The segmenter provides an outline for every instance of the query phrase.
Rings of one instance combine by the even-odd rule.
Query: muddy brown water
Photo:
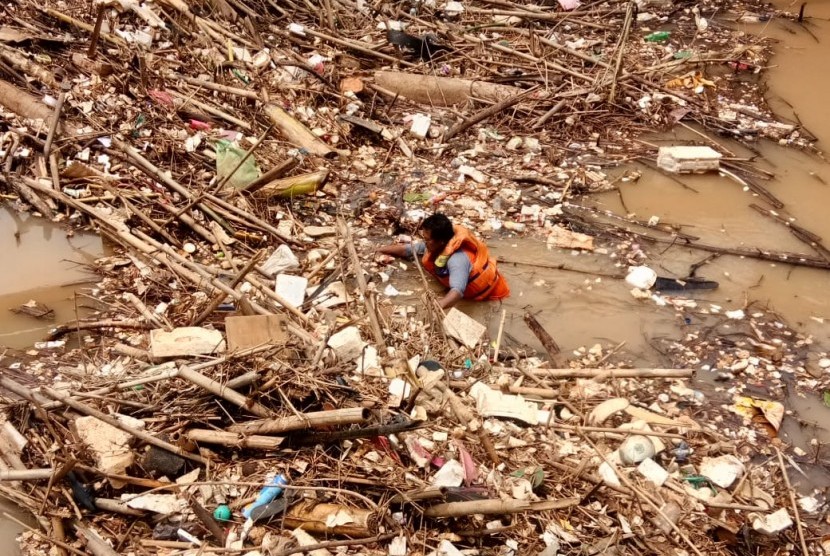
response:
[[[532,310],[566,352],[582,346],[626,344],[621,351],[638,365],[653,365],[660,360],[648,341],[658,338],[677,338],[680,322],[674,311],[632,298],[624,281],[522,265],[503,265],[514,295],[503,304],[466,304],[463,310],[488,323],[495,333],[502,309],[506,310],[505,332],[522,342],[538,347],[520,317],[527,308]],[[0,344],[24,350],[43,337],[52,323],[12,314],[8,309],[34,298],[56,310],[55,323],[74,319],[76,303],[73,284],[89,277],[79,264],[102,251],[100,239],[86,233],[67,238],[62,230],[0,207],[0,251],[5,269],[0,274]],[[748,204],[760,201],[727,179],[711,175],[681,178],[690,190],[647,168],[641,168],[644,176],[635,184],[623,184],[620,195],[611,192],[593,199],[597,207],[623,215],[631,212],[644,221],[655,215],[663,222],[683,225],[683,231],[719,245],[757,247],[805,252],[807,248],[792,237],[787,230],[750,209]],[[806,29],[793,22],[780,20],[745,26],[746,31],[781,40],[768,72],[769,100],[779,113],[793,119],[797,116],[820,141],[819,148],[830,149],[830,104],[825,93],[830,87],[830,56],[826,56],[826,44],[830,39],[830,2],[808,3]],[[770,308],[800,331],[814,336],[818,350],[827,351],[830,319],[830,273],[723,256],[701,268],[698,274],[721,283],[718,290],[694,295],[700,304],[712,303],[730,309],[742,307],[748,299]],[[786,204],[786,211],[800,225],[830,241],[830,166],[817,157],[766,143],[760,146],[764,159],[762,166],[776,173],[776,178],[763,184]],[[541,240],[505,238],[491,243],[496,256],[526,263],[567,266],[607,273],[623,272],[605,256],[549,251]],[[817,396],[784,400],[788,407],[817,426],[801,428],[794,419],[784,419],[783,439],[806,447],[812,437],[830,443],[830,412]],[[689,266],[707,255],[673,247],[648,261],[662,275],[684,276]],[[17,554],[17,526],[0,518],[0,554]],[[415,279],[395,273],[391,281],[400,291],[417,287]],[[694,134],[677,132],[676,136],[664,136],[654,141],[699,140]],[[740,156],[747,153],[738,145],[717,139]],[[794,10],[789,2],[778,0],[776,5]],[[830,476],[820,482],[830,485]]]

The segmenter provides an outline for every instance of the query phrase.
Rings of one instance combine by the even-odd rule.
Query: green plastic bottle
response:
[[[667,41],[670,37],[670,31],[658,31],[646,36],[645,39],[648,42],[660,42]]]

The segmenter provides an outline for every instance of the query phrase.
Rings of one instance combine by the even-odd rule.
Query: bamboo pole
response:
[[[294,416],[246,422],[231,426],[228,430],[233,433],[250,434],[277,434],[295,431],[364,423],[370,418],[370,411],[366,408],[343,408],[334,410],[306,413]]]
[[[180,366],[178,376],[193,383],[210,392],[260,417],[268,417],[274,414],[271,410],[234,390],[186,366]]]
[[[54,468],[41,468],[37,469],[29,469],[21,470],[15,469],[3,471],[0,471],[0,482],[11,481],[31,481],[48,480],[54,471]]]
[[[264,108],[265,113],[273,123],[291,144],[306,150],[310,154],[316,155],[328,158],[336,157],[338,153],[315,135],[310,130],[280,107],[274,104],[267,104]]]
[[[95,498],[94,501],[96,507],[102,510],[114,513],[131,516],[140,517],[145,516],[146,512],[132,508],[131,508],[119,500],[104,498]]]
[[[290,198],[301,195],[313,193],[325,184],[329,174],[329,169],[324,169],[316,172],[301,174],[285,178],[276,179],[257,188],[254,196],[260,198]]]
[[[250,436],[230,432],[205,429],[190,429],[186,434],[188,439],[198,443],[216,444],[230,447],[269,450],[275,450],[283,443],[284,439],[280,437],[254,435]]]
[[[809,553],[805,540],[798,504],[797,504],[794,491],[789,478],[781,451],[776,446],[775,449],[779,465],[787,491],[788,496],[794,515],[797,529],[797,533],[800,545],[802,555],[807,556]]]
[[[254,91],[233,87],[212,82],[197,78],[188,77],[174,72],[167,72],[168,77],[182,81],[187,84],[205,88],[211,90],[255,100],[259,100],[259,95]]]
[[[337,225],[342,236],[352,263],[353,270],[360,290],[362,295],[367,315],[369,319],[373,335],[376,343],[379,350],[385,350],[386,344],[382,329],[380,325],[375,307],[369,295],[367,283],[363,271],[348,225],[342,219],[338,218]]]
[[[463,517],[475,514],[494,515],[503,515],[537,511],[546,511],[571,507],[580,503],[580,497],[573,497],[552,501],[545,500],[538,502],[534,502],[518,500],[502,500],[498,499],[478,500],[444,503],[431,506],[424,511],[424,516],[434,518]]]
[[[539,388],[533,387],[509,386],[508,391],[512,394],[519,394],[527,396],[531,396],[548,399],[556,399],[560,393],[558,389]]]
[[[695,369],[667,369],[657,368],[649,369],[645,368],[631,369],[612,368],[602,369],[563,369],[537,368],[526,371],[535,376],[541,378],[592,378],[596,377],[611,378],[688,378],[694,375]],[[522,374],[518,369],[504,366],[494,366],[493,370],[501,373]]]
[[[244,187],[233,191],[229,195],[231,198],[244,192],[253,193],[275,180],[282,178],[289,172],[299,165],[301,161],[300,157],[293,157],[284,161],[278,165],[272,168]]]
[[[354,537],[371,535],[377,532],[380,518],[377,512],[365,509],[345,507],[339,504],[319,503],[302,503],[291,507],[286,513],[283,519],[286,526],[293,529],[298,527],[304,530],[316,533],[343,535]],[[346,523],[339,523],[331,518],[337,515],[348,515],[351,519]],[[333,520],[335,524],[331,524]]]

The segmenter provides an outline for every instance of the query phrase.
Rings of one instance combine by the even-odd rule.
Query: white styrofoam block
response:
[[[410,131],[411,134],[419,138],[423,139],[426,137],[431,125],[431,118],[428,114],[418,114],[412,115],[412,121]]]
[[[279,274],[276,279],[275,292],[283,298],[294,308],[301,306],[304,300],[308,281],[305,277],[286,274]]]
[[[360,356],[366,343],[362,340],[359,329],[354,326],[350,326],[332,335],[329,339],[327,345],[334,350],[335,353],[340,360],[353,361]]]
[[[486,331],[486,327],[457,309],[452,308],[447,314],[443,322],[444,330],[451,336],[459,341],[464,345],[470,348],[474,348],[478,343]]]
[[[226,348],[224,337],[220,331],[199,327],[179,327],[169,331],[162,329],[152,330],[150,334],[150,353],[156,358],[201,355],[224,352]]]
[[[719,163],[722,155],[713,149],[707,146],[667,146],[659,148],[657,160],[658,167],[664,170],[675,173],[715,171],[719,169]]]

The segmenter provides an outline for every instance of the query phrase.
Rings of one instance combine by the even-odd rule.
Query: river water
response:
[[[644,366],[660,363],[649,342],[659,337],[678,338],[678,321],[673,311],[633,299],[624,281],[522,265],[502,265],[514,294],[503,306],[506,311],[505,332],[525,343],[535,344],[520,316],[530,309],[566,352],[582,346],[625,344],[619,353]],[[34,298],[56,310],[55,323],[75,319],[74,284],[88,277],[80,264],[102,251],[100,239],[84,233],[68,239],[61,230],[0,208],[0,249],[7,267],[0,275],[0,345],[23,349],[42,338],[52,323],[15,315],[7,310]],[[808,252],[785,228],[748,208],[750,203],[764,204],[729,180],[715,175],[683,177],[682,181],[695,191],[681,187],[673,180],[643,167],[643,177],[635,184],[622,184],[620,193],[603,194],[593,199],[597,207],[623,215],[634,213],[639,220],[659,216],[660,221],[683,225],[683,231],[714,244]],[[826,42],[830,40],[830,3],[808,3],[806,26],[783,20],[745,26],[746,31],[780,40],[768,74],[768,100],[780,115],[801,121],[819,140],[819,148],[830,146],[830,107],[825,94],[830,87],[830,56],[826,56]],[[721,283],[718,290],[694,296],[700,302],[710,302],[730,309],[742,307],[749,300],[775,311],[799,331],[815,336],[818,350],[827,351],[830,322],[830,273],[724,256],[702,267],[698,274]],[[803,227],[830,241],[830,166],[819,157],[769,144],[762,144],[763,167],[776,173],[776,178],[762,184],[787,205],[783,211]],[[491,243],[495,255],[517,262],[568,266],[606,273],[622,272],[601,255],[574,255],[560,250],[548,251],[543,242],[530,239],[505,239]],[[690,265],[707,254],[673,247],[647,262],[662,275],[684,277]],[[817,398],[787,400],[788,406],[823,426],[823,430],[810,430],[825,443],[830,441],[830,413]],[[16,528],[0,518],[0,554],[14,554]],[[496,327],[502,309],[485,305],[467,305],[464,310]],[[797,430],[786,430],[785,440],[804,444],[810,440]],[[675,138],[663,136],[655,141],[699,140],[698,136],[678,132]],[[717,138],[740,157],[748,154],[741,146]],[[778,0],[776,5],[794,10],[789,2]],[[396,288],[405,289],[408,283],[395,282]]]

